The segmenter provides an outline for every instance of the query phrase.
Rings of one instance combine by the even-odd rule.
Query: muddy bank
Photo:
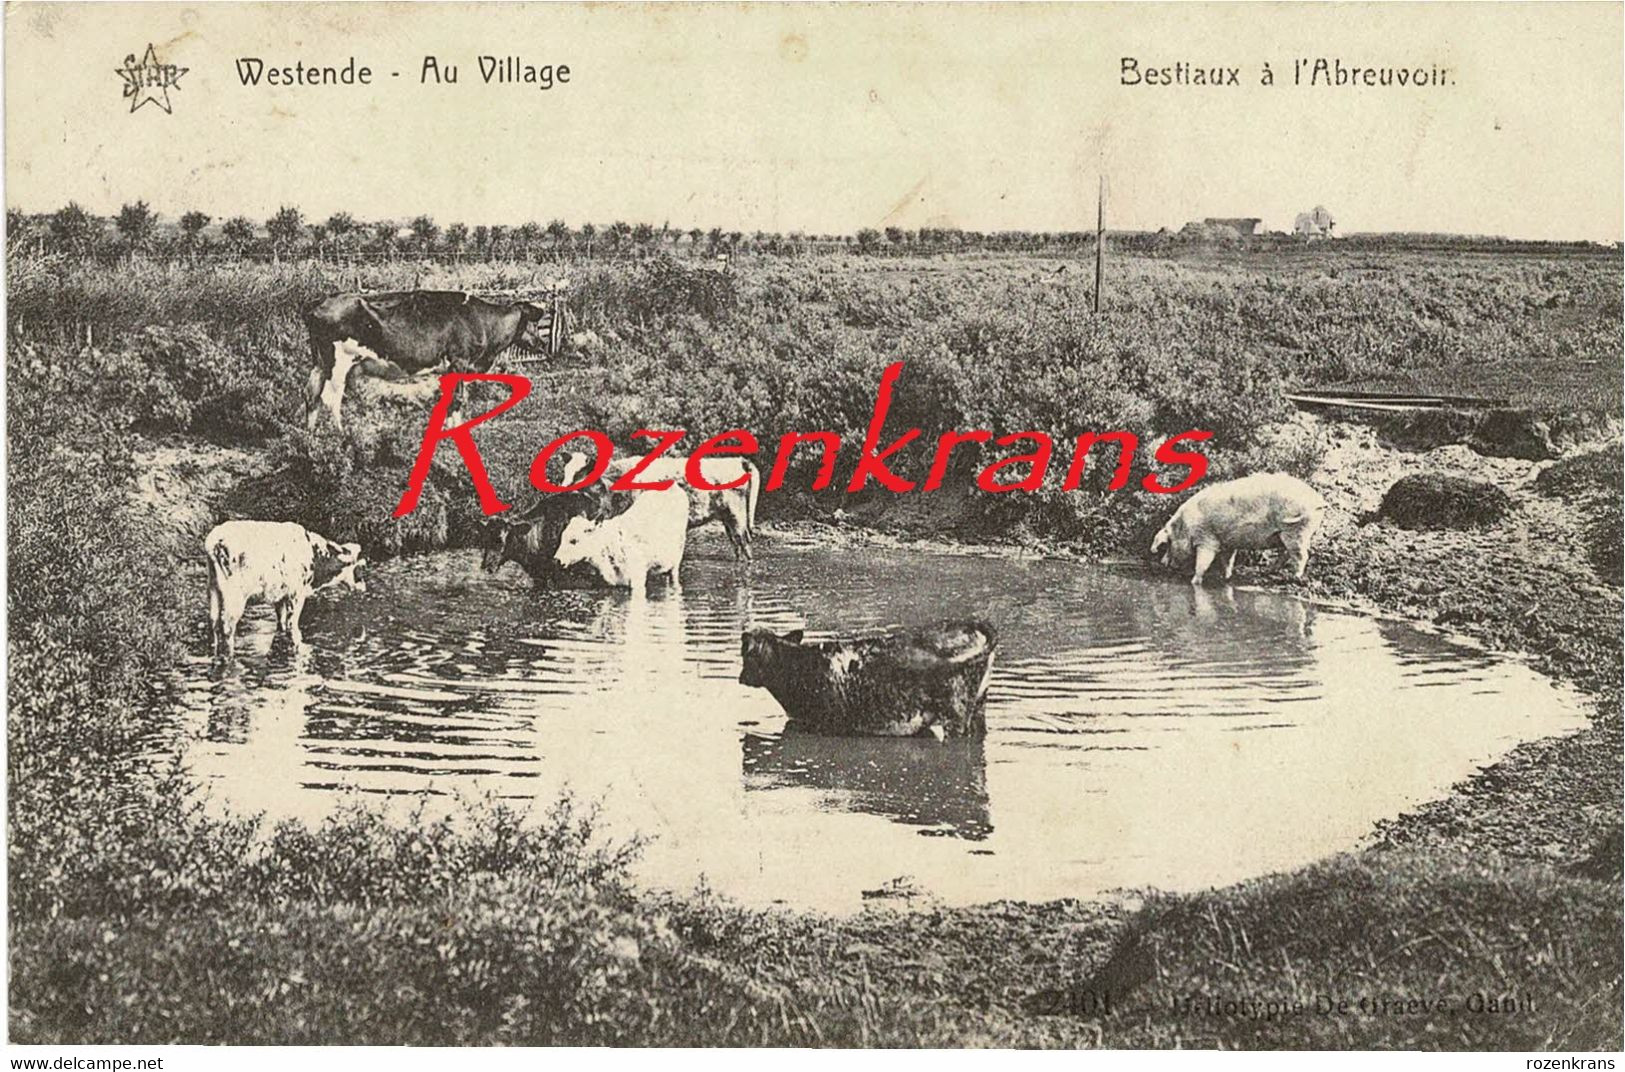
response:
[[[1316,480],[1333,507],[1307,586],[1312,595],[1366,605],[1480,639],[1493,649],[1527,654],[1540,669],[1583,690],[1593,702],[1591,726],[1575,735],[1523,745],[1444,798],[1379,827],[1372,840],[1380,848],[1427,846],[1475,856],[1488,852],[1584,871],[1600,856],[1618,856],[1621,754],[1621,598],[1617,556],[1620,537],[1617,520],[1620,464],[1618,424],[1612,422],[1584,446],[1590,449],[1559,462],[1484,457],[1459,444],[1411,453],[1385,446],[1374,429],[1355,425],[1332,426],[1332,444]],[[1511,500],[1512,510],[1494,525],[1420,533],[1383,521],[1364,521],[1393,481],[1414,472],[1489,480]],[[1563,479],[1574,468],[1584,471],[1578,479]]]

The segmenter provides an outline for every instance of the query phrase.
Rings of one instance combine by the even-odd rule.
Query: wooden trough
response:
[[[1380,412],[1402,412],[1424,410],[1459,409],[1505,409],[1509,404],[1508,400],[1469,396],[1351,391],[1332,389],[1315,389],[1299,392],[1286,392],[1285,398],[1301,409],[1317,410],[1331,408],[1341,408]]]

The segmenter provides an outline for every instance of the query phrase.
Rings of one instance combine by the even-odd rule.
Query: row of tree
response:
[[[425,214],[403,223],[394,220],[362,221],[347,212],[334,213],[321,222],[307,221],[299,209],[286,205],[260,224],[241,215],[218,222],[201,211],[188,211],[166,225],[144,200],[124,205],[109,220],[93,215],[75,202],[49,214],[30,215],[11,209],[6,218],[11,247],[79,253],[194,252],[268,253],[275,257],[311,254],[322,256],[360,252],[380,254],[467,254],[496,257],[558,252],[580,253],[642,251],[681,245],[714,254],[739,250],[792,253],[849,248],[861,251],[1016,248],[1084,246],[1094,239],[1087,232],[980,232],[949,228],[864,228],[852,235],[726,231],[720,228],[686,230],[620,221],[600,227],[589,222],[572,229],[563,220],[471,226],[460,222],[442,226]]]

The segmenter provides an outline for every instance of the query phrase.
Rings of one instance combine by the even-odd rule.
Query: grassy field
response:
[[[1394,847],[1196,897],[1151,897],[1144,907],[1061,903],[830,920],[742,911],[706,898],[654,899],[626,884],[627,846],[603,844],[584,810],[567,802],[532,827],[493,806],[466,832],[432,824],[401,831],[354,812],[313,831],[206,819],[179,773],[152,769],[149,744],[166,708],[159,672],[203,636],[194,538],[221,510],[275,511],[384,554],[473,541],[476,517],[466,479],[448,451],[419,514],[388,522],[423,425],[421,408],[347,403],[348,435],[304,432],[300,397],[308,369],[298,307],[356,279],[316,264],[89,267],[61,259],[12,257],[9,302],[11,1036],[14,1041],[519,1042],[1526,1047],[1619,1046],[1620,877],[1585,839],[1598,823],[1562,826],[1563,851],[1545,861],[1509,834],[1471,864],[1459,856],[1476,812],[1519,797],[1557,761],[1534,757],[1484,805],[1390,832]],[[1326,442],[1280,435],[1289,387],[1334,384],[1498,393],[1543,414],[1620,415],[1620,259],[1327,252],[1111,261],[1105,309],[1093,317],[1084,267],[1059,259],[761,259],[724,276],[662,260],[579,267],[570,287],[571,311],[599,340],[539,374],[532,399],[479,437],[499,487],[517,497],[534,449],[558,432],[597,426],[619,439],[641,426],[778,433],[820,427],[860,439],[883,367],[905,362],[892,419],[926,430],[1134,430],[1147,439],[1193,427],[1211,430],[1215,475],[1271,466],[1309,474],[1325,459]],[[1333,535],[1326,590],[1402,610],[1468,614],[1498,646],[1532,650],[1599,699],[1586,786],[1618,782],[1618,597],[1586,572],[1563,607],[1529,607],[1549,574],[1487,555],[1462,580],[1470,600],[1404,584],[1451,554],[1417,565],[1415,547],[1353,531]],[[944,496],[931,530],[967,538],[996,535],[1089,554],[1135,553],[1172,505],[1165,497],[1106,490],[1103,466],[1079,492]],[[1194,992],[1306,999],[1330,988],[1353,997],[1443,990],[1459,1009],[1431,1016],[1191,1017],[1177,999]],[[137,489],[155,442],[232,459],[229,479],[204,480],[186,517],[156,515]],[[466,264],[420,280],[404,265],[363,270],[362,286],[526,290],[552,269]],[[1594,543],[1618,561],[1617,463],[1573,462],[1548,489],[1615,512]],[[788,492],[763,497],[763,515],[785,522],[841,506],[880,525],[914,504]],[[1476,1015],[1465,1006],[1470,995],[1539,994],[1529,1015]],[[1103,989],[1115,995],[1109,1014],[1085,999]],[[1565,805],[1539,799],[1536,820]]]

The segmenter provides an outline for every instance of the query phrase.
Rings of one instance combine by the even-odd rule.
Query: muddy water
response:
[[[897,878],[951,903],[1083,896],[1126,885],[1192,889],[1295,866],[1356,843],[1376,821],[1430,798],[1520,741],[1581,726],[1577,699],[1527,669],[1403,627],[1255,591],[1194,590],[1174,579],[1062,563],[769,545],[748,573],[737,568],[719,540],[698,536],[679,591],[636,601],[621,593],[537,592],[513,565],[496,577],[481,574],[475,552],[450,552],[395,562],[373,571],[366,594],[314,600],[305,613],[308,651],[297,657],[272,640],[268,614],[245,621],[236,671],[213,676],[201,655],[186,669],[185,756],[220,808],[311,820],[354,792],[390,807],[483,794],[546,802],[564,787],[601,800],[610,831],[652,835],[639,875],[648,884],[687,890],[699,881],[743,901],[844,910]],[[808,627],[811,636],[956,616],[984,616],[1003,632],[982,743],[843,739],[795,734],[768,693],[737,684],[741,626]]]

